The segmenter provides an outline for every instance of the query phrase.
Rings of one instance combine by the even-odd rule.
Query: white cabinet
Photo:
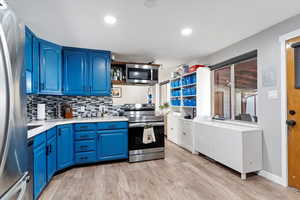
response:
[[[193,124],[192,120],[183,119],[181,116],[182,115],[178,115],[171,113],[168,116],[167,120],[168,126],[167,124],[168,129],[167,138],[172,142],[192,152],[194,152],[194,141],[193,128]]]
[[[181,119],[180,118],[179,123],[181,126],[180,130],[179,128],[178,145],[179,145],[184,148],[192,152],[194,152],[194,143],[193,128],[193,122],[190,120],[185,119]]]
[[[179,130],[181,129],[181,125],[179,120],[180,118],[180,116],[177,116],[172,113],[169,113],[167,119],[167,136],[168,140],[169,140],[174,143],[177,144],[179,143]]]
[[[247,126],[224,123],[220,122],[210,121],[201,121],[197,122],[194,122],[195,146],[195,150],[241,173],[244,180],[247,173],[258,171],[262,169],[262,130],[256,127]]]

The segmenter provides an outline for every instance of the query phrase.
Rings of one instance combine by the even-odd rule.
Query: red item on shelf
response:
[[[198,68],[202,67],[206,67],[206,65],[194,65],[189,68],[189,72],[193,72],[197,70]]]

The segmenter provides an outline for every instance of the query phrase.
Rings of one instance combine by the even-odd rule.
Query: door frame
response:
[[[282,179],[281,184],[285,186],[286,187],[288,187],[288,128],[286,124],[287,116],[287,77],[286,52],[286,42],[289,40],[300,36],[300,29],[299,29],[292,32],[280,36],[279,40],[281,48],[281,83],[281,87],[280,91],[281,95],[281,155]]]

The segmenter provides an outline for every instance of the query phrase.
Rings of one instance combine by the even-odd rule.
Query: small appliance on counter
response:
[[[44,104],[37,104],[37,120],[45,120],[46,118],[46,105]]]
[[[73,110],[71,106],[72,105],[66,104],[65,103],[62,107],[62,111],[63,115],[64,118],[69,119],[73,118]]]

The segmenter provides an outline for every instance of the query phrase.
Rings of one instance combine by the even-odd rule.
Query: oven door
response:
[[[164,123],[162,122],[157,122],[155,123],[147,123],[148,126],[149,125],[153,127],[155,138],[155,142],[147,144],[143,144],[143,138],[144,128],[146,124],[146,123],[135,123],[129,124],[129,129],[128,140],[129,144],[128,146],[130,151],[140,150],[158,148],[164,148],[165,144],[164,139]]]

